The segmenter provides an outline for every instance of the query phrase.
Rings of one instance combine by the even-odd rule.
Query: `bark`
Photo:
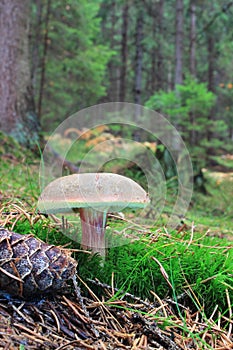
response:
[[[207,42],[208,48],[208,89],[213,92],[214,92],[214,71],[215,59],[214,44],[215,40],[212,34],[210,32],[208,35],[208,44]]]
[[[136,123],[138,122],[141,114],[141,104],[142,82],[142,75],[143,53],[143,48],[142,44],[143,34],[143,12],[141,8],[139,7],[138,9],[136,25],[136,40],[135,44],[136,48],[135,57],[135,76],[134,101],[136,105],[135,108],[135,114],[134,118]],[[141,131],[140,129],[136,129],[133,134],[133,139],[139,142],[140,142],[141,138]]]
[[[35,114],[35,109],[33,97],[29,64],[29,47],[28,43],[29,21],[29,10],[30,0],[0,0],[0,55],[1,59],[0,72],[0,129],[4,132],[11,135],[22,144],[27,145],[31,145],[37,140],[39,127],[37,118]]]
[[[45,22],[45,29],[43,47],[43,52],[41,70],[41,76],[39,92],[38,109],[38,116],[39,120],[41,118],[42,110],[42,105],[44,89],[45,78],[46,64],[46,60],[48,47],[49,31],[49,23],[51,8],[51,0],[48,0],[47,3],[46,15]]]
[[[195,0],[190,0],[190,50],[189,57],[190,73],[195,79],[196,75],[196,7]],[[194,146],[197,142],[196,137],[197,139],[196,131],[192,129],[191,131],[190,129],[190,144]],[[190,124],[194,126],[195,120],[195,114],[191,110],[190,115]]]
[[[140,105],[141,101],[142,79],[142,70],[143,50],[142,44],[143,34],[143,14],[141,10],[142,9],[139,9],[138,14],[136,25],[136,44],[135,65],[135,103]]]
[[[191,18],[190,25],[190,65],[190,72],[193,77],[197,76],[196,75],[196,5],[194,0],[191,0],[190,5],[190,14]]]
[[[31,49],[32,54],[31,52],[32,57],[31,62],[32,60],[31,67],[31,76],[32,84],[34,92],[35,92],[37,84],[37,72],[40,65],[40,52],[38,43],[41,42],[42,24],[42,15],[43,7],[42,0],[36,0],[36,20],[35,29],[33,30],[35,33],[34,38],[32,38],[30,43]]]
[[[122,33],[121,48],[121,52],[122,62],[120,74],[120,88],[119,97],[121,102],[125,102],[126,88],[126,81],[127,61],[127,55],[128,47],[127,49],[128,29],[128,14],[129,6],[127,1],[123,8],[122,17]]]
[[[176,0],[176,30],[175,59],[175,85],[180,84],[182,84],[183,80],[182,74],[183,68],[183,0]]]
[[[113,60],[110,60],[108,65],[109,77],[109,81],[108,100],[113,101],[118,101],[119,94],[118,79],[118,71],[116,66]],[[116,49],[116,42],[115,38],[116,30],[116,23],[117,19],[116,14],[116,1],[112,0],[111,9],[110,19],[111,23],[111,30],[109,35],[110,39],[110,49],[112,50]]]
[[[153,18],[153,26],[152,33],[154,44],[151,55],[151,71],[148,72],[149,78],[149,82],[148,86],[150,87],[150,95],[151,95],[156,91],[157,79],[157,71],[156,67],[157,59],[157,48],[155,43],[157,42],[157,35],[156,31],[157,25],[157,15],[156,17],[154,13]]]
[[[163,42],[163,16],[164,0],[161,0],[157,3],[151,4],[147,9],[149,16],[152,16],[153,20],[153,26],[152,33],[154,44],[152,51],[151,58],[150,84],[150,94],[152,94],[156,91],[163,89],[164,72],[163,67],[163,54],[162,50]]]
[[[158,6],[159,6],[158,11],[158,39],[157,66],[157,88],[158,90],[163,89],[164,78],[163,61],[163,50],[162,46],[163,40],[163,19],[164,13],[163,15],[164,9],[164,0],[160,0]]]
[[[209,91],[215,92],[214,74],[215,68],[215,58],[216,60],[215,53],[215,39],[212,33],[210,31],[207,36],[208,54],[208,87]],[[213,135],[211,131],[208,129],[206,133],[207,133],[207,139],[210,141]],[[213,113],[213,110],[211,110],[208,118],[210,122],[212,119]]]

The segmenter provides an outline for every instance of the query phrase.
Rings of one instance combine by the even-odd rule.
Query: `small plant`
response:
[[[192,78],[189,77],[185,80],[183,85],[177,85],[176,90],[168,91],[160,91],[155,94],[147,101],[146,106],[166,115],[170,118],[171,123],[177,127],[182,135],[186,143],[190,147],[193,157],[199,161],[202,165],[201,166],[205,165],[206,158],[205,155],[204,150],[215,150],[222,146],[223,148],[225,144],[224,138],[227,128],[227,124],[221,120],[211,120],[210,116],[211,110],[215,103],[216,97],[212,92],[208,91],[206,84],[198,82]]]

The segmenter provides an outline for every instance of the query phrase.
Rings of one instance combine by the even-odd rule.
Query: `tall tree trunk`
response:
[[[34,30],[35,34],[33,38],[31,37],[30,43],[31,49],[31,78],[34,94],[37,87],[37,83],[38,69],[40,65],[40,52],[38,43],[42,42],[41,41],[42,31],[42,17],[43,5],[42,0],[37,0],[35,1],[36,9],[36,19],[35,28]]]
[[[135,76],[134,101],[136,105],[135,108],[135,123],[136,121],[136,124],[140,117],[141,113],[141,103],[142,81],[142,75],[143,53],[143,47],[142,43],[143,35],[143,11],[140,5],[137,10],[136,31],[136,38],[135,45],[136,49],[135,56]],[[140,129],[137,129],[133,134],[134,140],[139,141],[140,141],[141,137],[140,133]]]
[[[121,102],[125,102],[126,88],[126,81],[127,61],[127,54],[128,46],[127,48],[128,42],[128,13],[129,7],[128,2],[127,0],[124,6],[123,5],[122,18],[122,27],[121,54],[122,62],[120,72],[120,87],[119,98]]]
[[[214,79],[214,75],[215,55],[214,44],[215,40],[212,34],[213,33],[208,33],[207,41],[208,49],[208,89],[213,92],[214,92],[215,88]]]
[[[147,91],[147,98],[148,98],[157,91],[163,88],[164,77],[163,60],[163,39],[164,41],[163,32],[163,28],[164,6],[164,0],[155,0],[151,1],[144,1],[143,4],[146,10],[146,14],[145,18],[147,21],[149,17],[152,21],[152,34],[148,33],[149,37],[151,34],[153,45],[149,51],[149,56],[151,60],[150,70],[149,68],[147,71],[148,78],[146,80],[145,90]],[[142,7],[141,11],[143,11],[143,7]]]
[[[211,31],[207,34],[208,55],[208,87],[209,91],[214,92],[215,92],[214,74],[215,68],[215,58],[216,60],[215,53],[215,39]],[[206,135],[208,140],[210,141],[213,135],[213,133],[208,129],[207,128]],[[213,110],[211,110],[208,118],[210,122],[213,118]]]
[[[182,77],[183,71],[183,0],[176,0],[176,33],[175,54],[175,85],[180,84],[182,84],[183,80],[183,75]]]
[[[34,111],[35,109],[32,91],[30,68],[29,67],[29,47],[28,42],[29,20],[29,10],[30,0],[0,0],[0,55],[1,59],[0,70],[0,129],[8,134],[12,135],[18,141],[25,145],[31,145],[38,137],[38,121]]]
[[[190,74],[194,77],[196,77],[196,7],[195,0],[190,0],[190,53],[189,57],[190,65]]]
[[[156,67],[157,57],[157,44],[156,46],[157,36],[156,30],[157,26],[157,18],[154,14],[153,19],[153,23],[152,34],[154,45],[151,52],[151,71],[148,72],[149,77],[148,81],[149,80],[148,86],[150,90],[150,95],[154,94],[155,90],[156,92],[157,80],[157,71]]]
[[[46,60],[48,47],[49,31],[49,23],[51,8],[51,0],[47,0],[46,16],[45,21],[45,28],[43,44],[43,53],[41,65],[41,75],[39,91],[38,110],[38,118],[41,119],[42,110],[42,106],[44,90],[45,77],[46,65]]]
[[[196,3],[195,5],[196,0],[190,0],[190,42],[189,63],[190,73],[194,79],[196,76]],[[191,129],[189,134],[190,142],[191,145],[195,145],[197,142],[197,134],[195,130]],[[194,125],[195,121],[195,115],[193,111],[192,110],[189,114],[190,120],[190,125]]]
[[[115,63],[114,58],[110,60],[108,65],[109,79],[108,100],[113,101],[118,101],[119,96],[118,91],[118,71]],[[111,7],[110,20],[111,24],[110,41],[110,49],[115,51],[116,47],[116,42],[115,38],[116,30],[116,23],[117,19],[116,12],[116,1],[112,0]]]
[[[143,50],[142,44],[143,34],[143,13],[141,9],[139,7],[138,11],[138,15],[136,23],[136,40],[135,47],[136,45],[135,65],[135,97],[134,99],[136,104],[140,104],[141,102],[142,81],[142,70]]]
[[[163,89],[164,81],[163,59],[163,19],[164,13],[163,15],[164,9],[164,0],[160,0],[158,6],[159,6],[158,11],[158,42],[157,61],[157,90]]]

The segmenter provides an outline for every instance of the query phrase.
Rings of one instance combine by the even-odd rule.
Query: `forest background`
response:
[[[232,150],[233,130],[233,116],[232,112],[233,92],[233,29],[233,3],[225,1],[185,1],[181,0],[129,1],[60,1],[52,2],[39,0],[32,4],[30,47],[33,88],[37,106],[36,110],[44,130],[51,130],[66,117],[79,110],[96,103],[116,101],[137,103],[145,105],[162,113],[178,128],[194,156],[205,162],[208,155],[215,154],[221,149],[228,151]]]
[[[221,334],[228,337],[228,342],[232,347],[232,302],[233,298],[232,275],[233,189],[232,185],[233,161],[233,1],[227,0],[89,0],[0,0],[0,130],[14,138],[0,134],[0,225],[18,233],[32,234],[50,244],[67,246],[79,250],[73,254],[79,262],[79,274],[84,280],[96,278],[109,285],[114,281],[115,286],[142,298],[154,298],[153,290],[162,298],[169,296],[177,300],[189,287],[191,298],[192,316],[183,318],[178,308],[184,326],[182,330],[178,321],[177,340],[181,331],[186,334],[188,347],[192,346],[192,337],[200,349],[205,340],[207,348],[222,348],[227,344],[221,338]],[[151,201],[152,211],[145,212],[146,223],[153,222],[150,228],[139,225],[131,226],[132,219],[141,219],[136,212],[109,218],[109,237],[132,239],[132,243],[110,248],[104,265],[100,262],[99,257],[80,252],[80,244],[62,233],[65,221],[58,223],[38,212],[36,206],[40,190],[38,183],[39,164],[45,143],[56,128],[69,116],[87,107],[102,103],[118,101],[139,104],[161,113],[172,123],[182,136],[191,156],[194,172],[195,187],[187,215],[175,214],[180,224],[172,231],[165,226],[177,200],[179,180],[172,158],[160,144],[153,144],[154,139],[144,135],[140,141],[153,152],[153,165],[160,164],[166,179],[166,190],[163,211],[154,226],[154,216],[160,206],[160,198],[154,195],[155,203]],[[127,161],[124,148],[118,139],[133,139],[135,130],[127,124],[125,128],[109,128],[107,132],[113,142],[113,147],[118,146],[122,156],[110,164],[105,163],[101,170],[119,173],[132,178],[147,190],[145,174],[136,161],[132,167]],[[98,152],[98,130],[93,130],[77,144],[73,143],[72,135],[54,135],[68,162],[58,158],[58,164],[64,166],[64,174],[78,171],[80,163],[93,146]],[[200,319],[205,320],[206,328],[197,328],[196,310],[202,315]],[[215,338],[216,326],[221,324],[225,333],[221,332]],[[51,164],[56,168],[56,148],[51,148],[55,160]],[[132,147],[134,159],[139,159],[136,147]],[[160,324],[164,327],[168,320],[166,313]],[[172,334],[174,323],[173,314],[171,318]],[[195,320],[186,327],[186,320]],[[65,146],[70,147],[69,152],[64,152]]]
[[[194,158],[201,160],[203,165],[208,162],[209,156],[232,151],[233,129],[232,103],[233,99],[233,72],[232,68],[233,46],[232,38],[233,34],[233,1],[158,0],[148,1],[95,0],[89,1],[82,0],[78,1],[48,0],[25,1],[14,0],[11,5],[2,6],[2,34],[7,30],[6,22],[11,24],[14,29],[12,36],[21,35],[17,43],[25,48],[29,44],[28,56],[19,49],[12,67],[23,62],[29,65],[30,74],[21,74],[20,80],[27,88],[27,96],[18,96],[17,100],[24,99],[26,107],[21,109],[15,114],[25,114],[25,109],[30,111],[31,118],[37,122],[32,123],[32,129],[37,131],[39,122],[43,131],[51,131],[68,116],[77,111],[97,103],[117,101],[139,103],[160,112],[171,121],[182,135]],[[0,128],[26,143],[22,138],[22,128],[16,128],[2,106]],[[17,6],[21,21],[16,21],[10,9],[11,6]],[[1,54],[3,77],[6,70],[4,64],[10,61],[6,54]],[[3,93],[1,99],[7,100],[7,95]],[[25,22],[29,25],[25,31]],[[8,80],[9,85],[15,83]],[[30,143],[34,138],[30,135]]]

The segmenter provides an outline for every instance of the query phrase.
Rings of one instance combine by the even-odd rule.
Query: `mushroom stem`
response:
[[[98,211],[94,209],[90,208],[80,208],[79,211],[81,220],[82,230],[82,240],[81,245],[83,249],[91,249],[94,253],[98,253],[102,256],[105,256],[105,232],[107,215],[107,211]]]

